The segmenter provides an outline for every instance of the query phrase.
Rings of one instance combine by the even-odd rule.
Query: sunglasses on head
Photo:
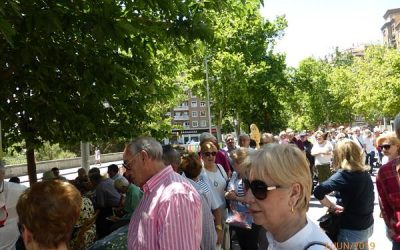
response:
[[[217,152],[204,152],[203,155],[208,157],[211,156],[216,156]]]
[[[391,146],[390,144],[385,144],[378,146],[382,149],[388,150],[392,147]]]
[[[246,192],[250,189],[255,198],[259,200],[263,200],[266,199],[268,190],[269,191],[274,190],[278,188],[280,188],[280,186],[267,186],[265,183],[265,182],[259,180],[255,180],[251,182],[247,179],[244,179],[243,181]]]

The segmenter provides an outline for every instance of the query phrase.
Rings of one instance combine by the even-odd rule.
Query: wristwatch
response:
[[[215,228],[220,231],[222,231],[222,226],[220,225],[216,225]]]

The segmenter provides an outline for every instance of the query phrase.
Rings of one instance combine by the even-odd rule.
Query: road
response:
[[[381,250],[386,250],[391,249],[392,243],[386,238],[386,227],[384,222],[382,218],[380,218],[380,210],[378,202],[378,194],[376,188],[376,184],[375,186],[374,217],[375,221],[374,226],[374,232],[372,236],[369,241],[370,249]],[[312,197],[309,210],[307,214],[311,220],[317,223],[318,218],[319,218],[326,212],[326,208],[322,207],[318,200]],[[72,180],[77,176],[77,170],[80,168],[72,168],[68,169],[60,170],[60,174],[66,177],[67,179]],[[113,162],[103,163],[101,166],[97,165],[91,165],[91,167],[99,167],[102,174],[107,174],[107,166],[111,164],[115,164],[119,165],[122,164],[122,161],[117,161]],[[22,176],[20,177],[22,184],[29,187],[28,176]],[[237,244],[233,244],[233,249],[238,250],[240,249]],[[372,176],[372,179],[375,185],[375,176]],[[42,174],[38,174],[38,179],[42,177]],[[374,172],[376,174],[376,168]],[[329,198],[335,199],[331,197]]]

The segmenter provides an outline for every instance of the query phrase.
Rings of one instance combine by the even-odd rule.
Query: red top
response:
[[[383,218],[388,229],[388,236],[395,242],[400,243],[400,182],[399,175],[400,161],[400,157],[397,158],[389,162],[384,165],[379,169],[378,174],[376,178],[376,183],[379,196],[379,202]]]

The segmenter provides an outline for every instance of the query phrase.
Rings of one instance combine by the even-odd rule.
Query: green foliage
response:
[[[61,159],[73,158],[77,156],[73,153],[62,149],[59,144],[50,144],[49,142],[45,142],[37,151],[36,156],[35,154],[37,162],[38,161],[42,161],[60,159]]]
[[[270,131],[279,127],[284,120],[281,112],[283,107],[279,99],[279,92],[287,83],[284,71],[285,67],[284,57],[273,52],[275,41],[283,35],[283,31],[287,24],[283,16],[272,22],[263,19],[259,13],[259,1],[247,1],[244,5],[236,1],[230,1],[231,7],[230,11],[223,11],[219,13],[210,13],[218,16],[210,19],[215,21],[212,26],[215,32],[214,39],[203,48],[196,58],[192,59],[193,64],[198,65],[207,58],[209,73],[209,79],[210,93],[213,104],[211,112],[214,116],[213,123],[220,127],[223,120],[237,118],[243,122],[242,126],[247,129],[251,123],[256,123],[260,129]],[[204,68],[198,68],[192,67],[192,78],[204,79]],[[197,87],[202,96],[206,96],[205,82],[197,82]]]
[[[299,64],[299,68],[294,71],[292,81],[294,88],[294,93],[287,103],[291,110],[289,126],[299,129],[314,129],[321,125],[351,123],[354,116],[362,116],[369,122],[373,124],[382,117],[394,117],[400,110],[398,103],[398,97],[400,93],[400,55],[399,51],[375,45],[369,45],[365,51],[363,57],[354,58],[350,53],[336,50],[333,56],[329,61],[310,58],[305,59]]]
[[[198,40],[209,40],[213,38],[212,21],[208,11],[217,12],[231,8],[226,1],[213,0],[205,1],[190,0],[186,1],[172,0],[133,1],[129,0],[116,1],[64,0],[57,1],[45,0],[20,1],[16,0],[5,0],[0,3],[0,103],[0,111],[6,146],[25,140],[27,152],[29,175],[34,179],[34,149],[38,149],[46,141],[63,145],[76,145],[81,141],[123,141],[149,131],[159,138],[168,130],[165,121],[159,123],[160,115],[168,111],[170,101],[174,100],[176,92],[181,92],[181,86],[175,85],[186,57],[191,55],[194,42]]]
[[[224,1],[110,1],[106,0],[98,1],[47,1],[37,0],[27,1],[7,0],[0,3],[0,79],[2,86],[0,93],[0,109],[7,146],[25,139],[28,148],[39,148],[44,141],[65,144],[75,144],[81,141],[106,141],[112,138],[130,138],[149,130],[159,134],[166,130],[166,126],[156,126],[161,114],[168,110],[170,101],[174,100],[174,94],[181,91],[181,86],[176,86],[177,76],[182,72],[183,56],[191,53],[191,43],[196,39],[210,39],[212,34],[206,10],[220,10],[228,7]]]

